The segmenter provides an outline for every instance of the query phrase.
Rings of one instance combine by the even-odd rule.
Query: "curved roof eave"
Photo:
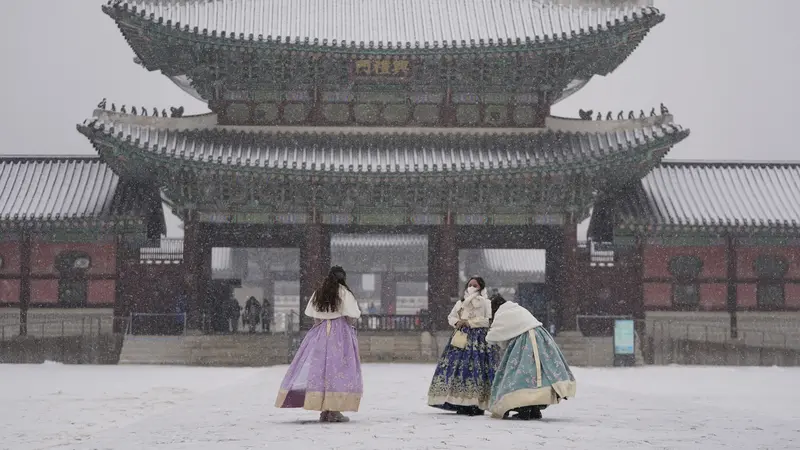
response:
[[[115,147],[134,156],[155,162],[161,160],[170,165],[174,162],[203,171],[243,171],[256,173],[295,176],[366,176],[382,178],[441,177],[481,174],[500,177],[523,176],[539,173],[579,173],[603,167],[631,164],[637,159],[639,167],[655,165],[664,153],[663,149],[671,147],[688,136],[689,131],[671,123],[649,126],[631,130],[611,130],[594,133],[544,130],[537,133],[484,135],[477,139],[471,135],[399,134],[391,135],[351,133],[347,135],[358,141],[348,143],[343,134],[271,132],[260,133],[214,129],[177,131],[133,126],[129,124],[106,124],[95,119],[78,126],[78,130],[98,146]],[[492,148],[486,148],[487,139],[492,141]]]
[[[130,35],[125,29],[152,29],[160,34],[171,34],[175,37],[189,40],[196,44],[242,47],[267,50],[344,54],[426,55],[431,54],[519,52],[576,46],[595,39],[604,39],[626,33],[644,34],[651,28],[664,20],[664,14],[654,7],[583,9],[553,5],[529,6],[541,11],[537,30],[535,18],[506,18],[506,20],[521,21],[529,26],[510,26],[498,19],[493,31],[486,24],[456,23],[449,27],[442,25],[441,29],[449,28],[450,36],[443,31],[438,34],[438,40],[413,41],[399,38],[395,40],[363,38],[359,40],[293,35],[268,34],[270,30],[251,28],[243,32],[220,30],[208,21],[202,27],[199,21],[202,15],[173,5],[174,11],[168,8],[169,16],[157,16],[148,0],[131,0],[124,2],[113,0],[103,7],[103,11],[115,20],[134,50],[150,70],[155,70],[137,43],[147,44],[151,38]],[[224,17],[213,19],[223,28],[231,21]],[[387,28],[400,29],[399,25],[390,23]],[[522,28],[520,34],[508,31],[517,28]],[[476,29],[463,31],[471,25]],[[287,26],[285,33],[295,28]],[[478,37],[466,40],[467,35]],[[347,28],[339,25],[338,29],[343,30]]]

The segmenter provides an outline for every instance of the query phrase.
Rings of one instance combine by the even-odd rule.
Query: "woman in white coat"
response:
[[[462,299],[456,303],[448,318],[449,325],[454,328],[454,333],[439,360],[428,392],[428,405],[437,408],[470,416],[483,415],[489,404],[496,358],[496,349],[488,344],[485,339],[491,319],[491,303],[486,295],[486,285],[481,277],[473,277],[468,282]]]

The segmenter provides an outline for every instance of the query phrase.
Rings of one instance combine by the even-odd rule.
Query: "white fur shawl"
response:
[[[486,342],[499,343],[508,341],[526,332],[543,325],[528,310],[516,303],[506,301],[497,311],[486,337]]]

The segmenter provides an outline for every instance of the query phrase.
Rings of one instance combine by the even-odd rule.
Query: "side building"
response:
[[[612,291],[601,288],[585,300],[586,304],[602,304],[601,295],[612,297],[639,318],[646,319],[648,334],[663,337],[720,340],[736,336],[754,345],[800,342],[800,210],[800,163],[711,161],[707,162],[664,161],[639,182],[615,196],[599,201],[594,207],[589,236],[596,241],[613,243],[619,279]]]
[[[0,157],[0,323],[2,336],[13,336],[20,333],[41,334],[43,325],[63,322],[67,330],[55,329],[50,324],[45,333],[77,333],[89,327],[111,329],[123,272],[121,263],[132,254],[138,254],[139,247],[158,241],[164,230],[164,217],[158,189],[120,178],[98,157],[84,157]]]

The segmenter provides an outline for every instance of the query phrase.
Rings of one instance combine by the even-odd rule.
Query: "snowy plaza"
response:
[[[4,413],[0,444],[2,450],[65,449],[171,450],[238,449],[343,449],[352,450],[513,448],[588,449],[789,449],[799,447],[800,392],[792,388],[800,374],[798,368],[648,367],[625,369],[574,369],[578,382],[578,397],[545,410],[542,421],[526,422],[494,420],[486,417],[471,418],[440,412],[425,405],[428,384],[434,368],[430,365],[364,365],[365,395],[360,413],[351,414],[352,422],[343,424],[319,424],[315,412],[276,409],[272,405],[286,366],[259,369],[239,368],[202,368],[159,366],[71,366],[45,363],[41,365],[0,365],[0,380],[15,380],[2,386],[0,395]]]

